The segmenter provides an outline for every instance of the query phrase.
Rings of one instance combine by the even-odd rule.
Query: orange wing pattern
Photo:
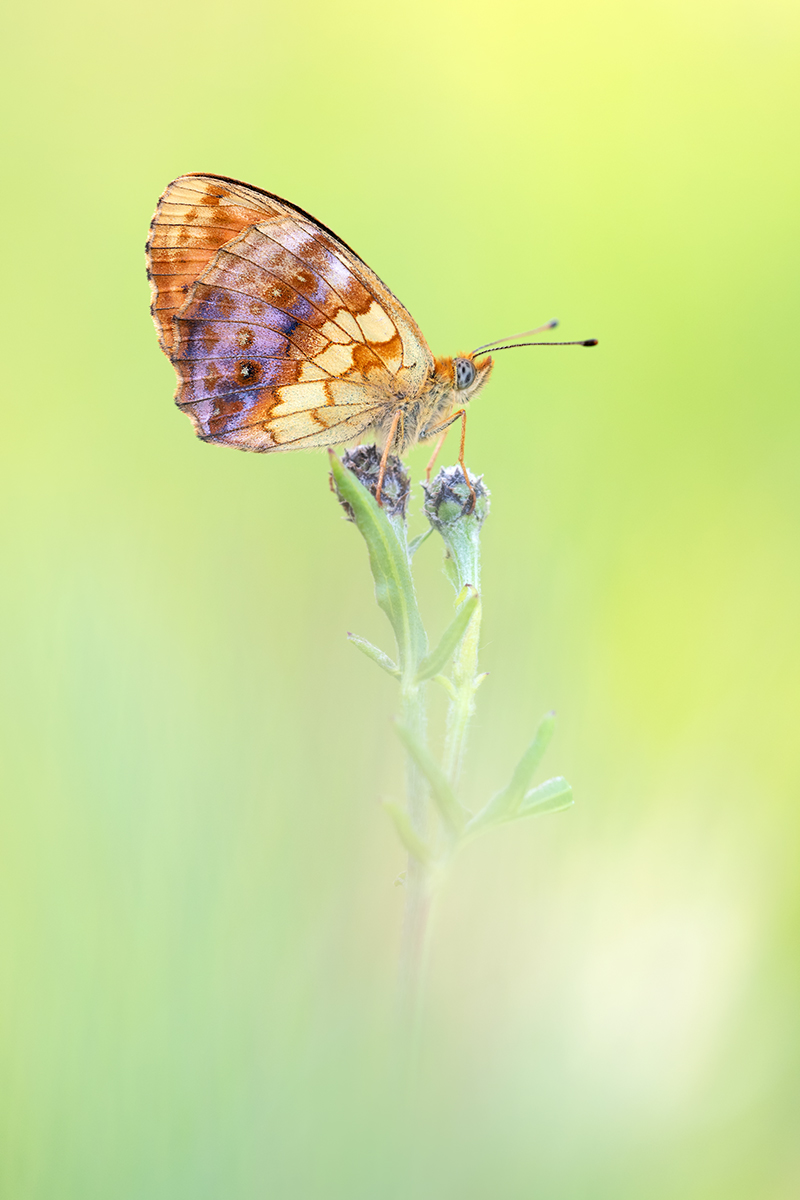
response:
[[[301,210],[268,193],[222,177],[188,174],[171,183],[159,201],[146,251],[153,295],[152,310],[161,345],[175,366],[180,380],[175,402],[192,418],[200,438],[258,452],[335,444],[356,437],[421,392],[431,376],[435,363],[421,332],[405,308],[366,264],[330,231]]]

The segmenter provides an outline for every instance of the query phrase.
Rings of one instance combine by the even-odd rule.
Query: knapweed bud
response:
[[[399,457],[390,454],[381,491],[381,504],[389,518],[405,520],[410,492],[410,475]],[[344,452],[341,460],[344,466],[354,474],[361,484],[375,497],[380,470],[381,455],[375,445],[359,445]],[[336,492],[349,520],[354,520],[354,515],[350,505]],[[336,490],[332,479],[332,487]]]
[[[425,494],[424,511],[431,525],[443,538],[446,548],[444,571],[458,594],[468,584],[480,592],[480,530],[489,509],[489,492],[480,476],[469,475],[475,498],[475,503],[460,466],[442,468],[431,482],[423,485]]]
[[[433,480],[423,485],[425,496],[424,511],[431,524],[442,533],[443,526],[451,526],[456,522],[463,522],[478,530],[488,513],[490,493],[481,476],[474,476],[470,471],[469,476],[475,495],[475,504],[472,508],[472,495],[459,465],[441,469]]]

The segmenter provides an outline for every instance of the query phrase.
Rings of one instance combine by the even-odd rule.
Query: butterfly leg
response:
[[[447,431],[446,429],[441,432],[438,440],[432,455],[426,467],[426,481],[430,480],[431,471],[444,443]]]
[[[402,410],[398,409],[393,418],[389,429],[386,442],[381,459],[375,497],[378,505],[382,507],[381,500],[382,489],[387,467],[388,460],[402,414]]]
[[[477,501],[476,494],[472,485],[464,460],[466,424],[466,412],[464,408],[450,415],[445,422],[432,430],[427,431],[428,435],[439,433],[444,434],[449,426],[460,418],[462,423],[459,457],[458,461],[461,467],[463,475],[471,496],[471,501],[465,512],[472,512]]]

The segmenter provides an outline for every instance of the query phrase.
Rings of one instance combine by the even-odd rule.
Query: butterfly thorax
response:
[[[391,400],[387,404],[385,413],[375,425],[377,441],[383,448],[388,438],[392,436],[392,452],[401,455],[418,442],[425,441],[438,435],[452,413],[463,407],[485,385],[492,368],[492,359],[486,356],[477,364],[470,354],[455,357],[438,357],[416,392],[405,394],[401,386],[396,386]],[[392,427],[399,412],[393,435]],[[395,381],[401,383],[402,372]]]

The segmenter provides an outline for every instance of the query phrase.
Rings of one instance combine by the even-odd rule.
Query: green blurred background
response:
[[[644,0],[374,4],[44,3],[16,6],[6,17],[4,188],[3,694],[0,1191],[11,1200],[247,1200],[264,1197],[548,1200],[573,1197],[789,1200],[800,1195],[798,763],[798,236],[798,8],[786,0]],[[460,859],[438,913],[418,1088],[407,1106],[396,1088],[392,1017],[403,858],[377,800],[402,794],[402,763],[390,729],[395,686],[345,643],[348,628],[390,646],[356,531],[339,519],[320,452],[262,457],[200,444],[172,403],[173,373],[151,330],[142,250],[153,206],[169,179],[192,169],[240,177],[301,204],[351,243],[409,306],[436,353],[451,353],[558,315],[565,337],[599,336],[599,350],[504,354],[469,417],[468,460],[494,491],[485,537],[485,684],[468,762],[468,799],[475,804],[501,784],[543,710],[557,707],[560,728],[545,765],[574,783],[575,809],[477,841]],[[432,631],[442,628],[453,599],[430,541],[419,555],[420,597]],[[418,478],[428,451],[410,456]]]

